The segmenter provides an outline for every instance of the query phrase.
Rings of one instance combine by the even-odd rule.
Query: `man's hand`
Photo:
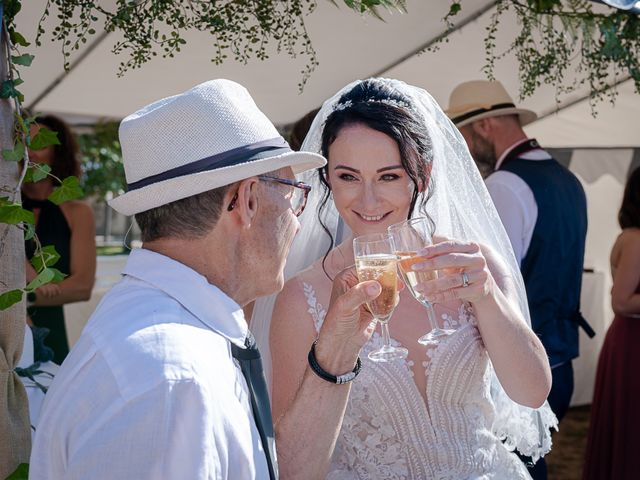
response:
[[[381,288],[377,281],[368,281],[359,283],[355,267],[353,266],[342,271],[334,280],[329,308],[318,338],[317,351],[318,360],[323,368],[333,374],[339,375],[351,370],[362,347],[370,338],[375,328],[375,320],[365,307],[365,303],[374,299],[381,293]]]

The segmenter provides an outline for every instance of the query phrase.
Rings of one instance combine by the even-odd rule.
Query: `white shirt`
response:
[[[243,347],[248,328],[241,309],[235,302],[193,270],[160,254],[142,249],[132,252],[123,273],[124,277],[102,300],[59,372],[46,396],[30,460],[30,479],[261,479],[268,478],[267,462],[252,414],[247,386],[238,364],[231,356],[230,342]]]
[[[486,185],[492,199],[511,242],[517,260],[520,265],[528,250],[537,220],[538,210],[534,195],[527,183],[514,173],[506,171],[498,171],[498,169],[510,151],[527,139],[517,143],[508,148],[497,161],[496,171],[486,178]],[[537,149],[521,154],[519,158],[532,161],[547,160],[552,158],[547,152],[541,149]]]

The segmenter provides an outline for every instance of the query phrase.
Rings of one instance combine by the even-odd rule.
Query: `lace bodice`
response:
[[[361,354],[363,369],[353,384],[342,427],[327,478],[332,480],[353,479],[531,479],[525,467],[498,439],[490,429],[496,412],[490,396],[490,368],[488,356],[480,335],[472,307],[464,303],[455,314],[441,314],[445,324],[457,331],[433,348],[426,350],[422,370],[426,376],[426,404],[413,379],[414,370],[410,361],[376,363],[367,359],[368,352],[382,346],[382,339],[376,332]],[[303,283],[309,313],[318,331],[327,312],[317,298],[312,284]]]

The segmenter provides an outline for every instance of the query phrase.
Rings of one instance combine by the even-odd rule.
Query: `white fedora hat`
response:
[[[263,113],[259,110],[247,90],[235,82],[219,79],[203,83],[181,94],[157,101],[126,117],[120,124],[119,133],[128,191],[110,201],[109,205],[121,214],[132,215],[254,176],[290,166],[295,173],[324,166],[327,161],[320,155],[307,152],[294,152]]]
[[[446,112],[449,117],[458,128],[480,119],[499,116],[518,114],[522,126],[532,122],[537,119],[537,115],[533,111],[516,107],[512,99],[502,84],[497,81],[474,80],[463,83],[457,86],[450,95],[448,108]]]

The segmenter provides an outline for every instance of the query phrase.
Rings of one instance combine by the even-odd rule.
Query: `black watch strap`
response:
[[[315,351],[317,340],[312,343],[312,345],[308,355],[308,362],[313,372],[325,381],[335,384],[344,384],[349,382],[356,378],[356,376],[360,373],[361,367],[361,358],[358,356],[355,366],[353,370],[344,374],[336,376],[325,371],[319,364],[316,357]]]

